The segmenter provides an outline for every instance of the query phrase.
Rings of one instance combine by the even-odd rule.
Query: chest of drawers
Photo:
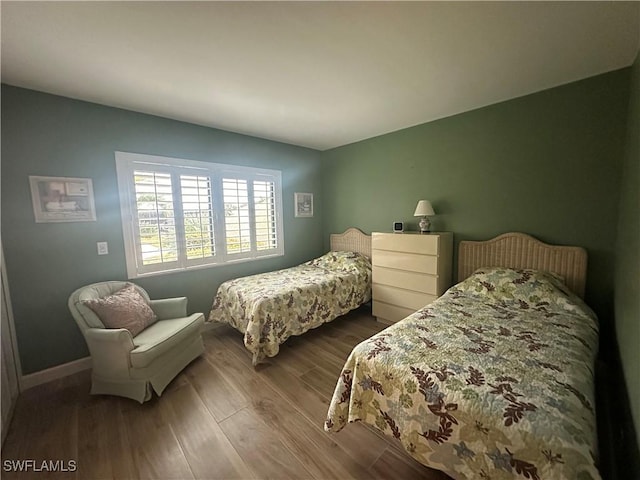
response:
[[[380,321],[386,323],[394,323],[430,303],[445,292],[451,284],[452,266],[453,236],[451,232],[445,232],[424,234],[416,233],[383,233],[373,232],[372,237],[372,285],[373,315]]]

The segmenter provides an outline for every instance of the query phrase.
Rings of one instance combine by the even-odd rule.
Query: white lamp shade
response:
[[[431,204],[430,201],[424,200],[420,200],[417,205],[414,215],[415,216],[430,216],[435,215],[435,213]]]

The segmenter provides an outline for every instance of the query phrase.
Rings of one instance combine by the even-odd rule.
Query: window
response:
[[[193,161],[139,154],[116,152],[116,161],[128,276],[132,278],[139,276],[228,263],[284,254],[282,224],[281,175],[279,171]]]

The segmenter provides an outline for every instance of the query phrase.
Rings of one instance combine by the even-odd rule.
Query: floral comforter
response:
[[[353,252],[330,252],[323,256],[298,266],[282,270],[235,279],[223,283],[217,291],[208,321],[226,322],[244,334],[244,344],[253,355],[253,365],[257,364],[266,358],[277,355],[280,345],[293,335],[299,335],[326,322],[330,321],[371,300],[371,262],[366,256]]]
[[[342,370],[329,409],[324,430],[338,432],[349,422],[363,421],[398,439],[409,453],[421,463],[443,471],[455,479],[600,479],[595,465],[596,437],[594,390],[594,365],[598,344],[598,327],[595,315],[553,275],[534,270],[480,269],[468,279],[453,287],[441,298],[355,347]]]

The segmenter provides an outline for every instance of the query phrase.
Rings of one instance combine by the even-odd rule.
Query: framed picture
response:
[[[88,178],[55,177],[29,176],[34,214],[36,223],[63,222],[73,222],[96,221],[96,216],[92,184],[92,180]]]
[[[313,193],[299,193],[295,192],[294,195],[294,199],[295,217],[313,217]]]

